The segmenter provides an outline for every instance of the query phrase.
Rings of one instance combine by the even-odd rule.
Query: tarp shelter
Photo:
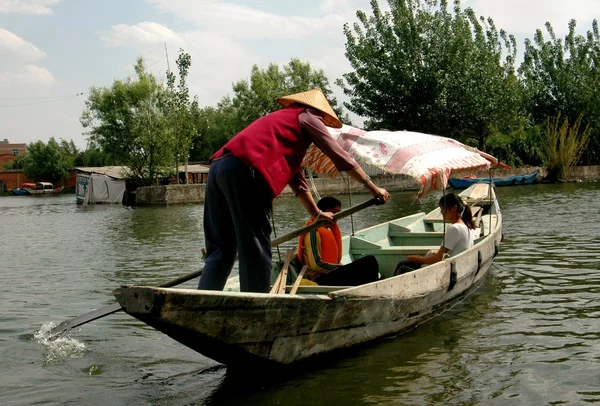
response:
[[[77,167],[77,187],[76,192],[77,204],[122,203],[126,188],[125,178],[127,173],[127,168],[119,166],[109,166],[105,167]]]

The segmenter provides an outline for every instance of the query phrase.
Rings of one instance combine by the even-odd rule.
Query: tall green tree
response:
[[[313,69],[309,63],[294,58],[286,65],[280,68],[278,64],[271,64],[265,69],[261,69],[255,64],[252,69],[249,80],[243,79],[233,84],[234,97],[230,100],[232,108],[236,111],[241,129],[257,119],[282,107],[275,100],[284,95],[302,92],[315,88],[321,89],[336,113],[342,120],[348,122],[348,117],[343,115],[342,110],[330,87],[329,82],[323,70],[319,69]]]
[[[173,136],[169,106],[170,93],[153,75],[146,72],[143,59],[138,58],[135,68],[135,77],[124,80],[115,80],[112,86],[100,88],[92,87],[80,120],[83,126],[89,130],[90,140],[98,145],[113,160],[129,167],[132,180],[140,185],[150,185],[173,161]]]
[[[542,30],[538,29],[533,39],[526,39],[524,58],[519,71],[526,90],[526,105],[534,124],[543,126],[548,118],[561,116],[573,123],[583,114],[582,126],[590,125],[590,140],[588,148],[583,152],[583,161],[589,164],[600,164],[600,93],[598,89],[600,82],[600,36],[597,20],[593,20],[592,27],[584,36],[576,33],[576,20],[570,20],[568,34],[563,38],[557,37],[551,24],[546,22],[545,28],[549,39],[545,38]]]
[[[252,122],[265,115],[282,107],[275,100],[279,97],[290,94],[306,91],[315,88],[321,88],[337,115],[344,122],[351,124],[348,116],[343,114],[341,106],[333,95],[329,82],[323,70],[315,69],[307,62],[303,62],[298,59],[291,59],[289,63],[281,67],[276,64],[271,64],[265,69],[260,69],[256,64],[252,68],[249,79],[241,79],[233,84],[233,97],[226,96],[214,107],[207,107],[193,115],[198,122],[197,128],[199,132],[194,140],[192,154],[193,160],[203,160],[207,159],[228,140]]]
[[[92,167],[99,167],[119,164],[116,162],[99,146],[94,142],[90,140],[87,145],[85,150],[79,153],[78,159],[82,162],[77,166]]]
[[[471,9],[462,10],[458,0],[450,12],[447,0],[387,0],[391,11],[383,12],[377,0],[371,0],[372,16],[362,11],[357,12],[358,22],[351,27],[347,24],[343,27],[346,38],[346,55],[353,69],[336,82],[351,100],[344,106],[359,115],[367,118],[366,127],[371,129],[410,130],[438,134],[477,144],[480,148],[484,148],[486,139],[496,131],[507,130],[519,123],[520,86],[514,72],[516,40],[504,31],[498,31],[491,19],[477,18]]]
[[[176,173],[179,173],[179,163],[184,162],[187,164],[191,147],[194,139],[198,135],[197,122],[193,117],[199,110],[197,96],[191,101],[187,83],[187,79],[192,60],[190,54],[186,53],[182,48],[176,62],[178,69],[178,76],[179,80],[176,87],[176,75],[170,71],[167,72],[167,86],[171,93],[170,103],[169,104],[174,136],[174,149]]]
[[[61,148],[60,144],[52,137],[47,144],[41,141],[34,142],[28,145],[23,164],[23,171],[26,176],[37,182],[42,181],[46,181],[55,183],[62,182],[68,176],[68,171],[72,166],[73,162],[71,157],[68,152]]]

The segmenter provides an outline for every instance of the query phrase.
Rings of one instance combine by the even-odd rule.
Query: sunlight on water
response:
[[[46,349],[44,356],[44,361],[46,365],[54,365],[65,361],[71,359],[81,358],[85,354],[86,348],[85,344],[71,337],[69,331],[63,336],[53,340],[50,339],[50,332],[56,325],[51,322],[43,324],[40,330],[34,333],[34,340],[38,343],[43,345]]]

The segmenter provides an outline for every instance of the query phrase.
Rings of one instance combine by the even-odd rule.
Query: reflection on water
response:
[[[497,189],[504,215],[504,242],[490,274],[481,287],[454,308],[405,335],[356,348],[339,356],[326,358],[308,368],[270,376],[252,372],[240,375],[194,352],[121,312],[83,326],[56,349],[43,339],[48,325],[114,302],[111,291],[122,283],[157,284],[201,268],[202,205],[129,209],[118,206],[76,207],[73,196],[0,198],[0,237],[0,282],[7,300],[0,301],[1,404],[292,404],[503,404],[600,403],[600,383],[596,369],[600,358],[600,332],[597,321],[600,316],[600,211],[600,188],[596,183],[508,187]],[[353,217],[355,230],[411,213],[433,209],[439,196],[434,194],[419,203],[412,193],[396,193],[389,204],[364,210]],[[275,201],[276,232],[280,235],[302,226],[307,216],[294,198]],[[348,218],[340,223],[344,234],[352,230]],[[370,196],[352,196],[355,205]],[[195,287],[198,280],[187,282],[183,287]],[[346,196],[340,198],[348,208]]]

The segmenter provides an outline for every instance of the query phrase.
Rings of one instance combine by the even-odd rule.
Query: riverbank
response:
[[[205,184],[192,184],[190,185],[171,185],[144,187],[138,188],[136,192],[136,199],[137,205],[167,205],[201,203],[205,200]],[[357,193],[364,192],[364,186],[350,179],[348,183],[343,176],[338,176],[337,178],[319,177],[309,181],[309,186],[314,185],[321,195],[340,195],[348,192]],[[391,192],[395,191],[418,190],[419,186],[413,179],[403,175],[381,175],[372,177],[375,183]],[[574,181],[595,180],[600,180],[600,166],[580,166],[572,168],[570,180]],[[536,181],[540,182],[547,174],[546,168],[536,167],[524,167],[505,170],[501,169],[492,170],[492,176],[510,176],[527,174],[539,169],[539,173]],[[472,174],[478,177],[488,177],[491,172],[487,171],[476,171]],[[287,186],[280,196],[293,196],[292,190]]]

